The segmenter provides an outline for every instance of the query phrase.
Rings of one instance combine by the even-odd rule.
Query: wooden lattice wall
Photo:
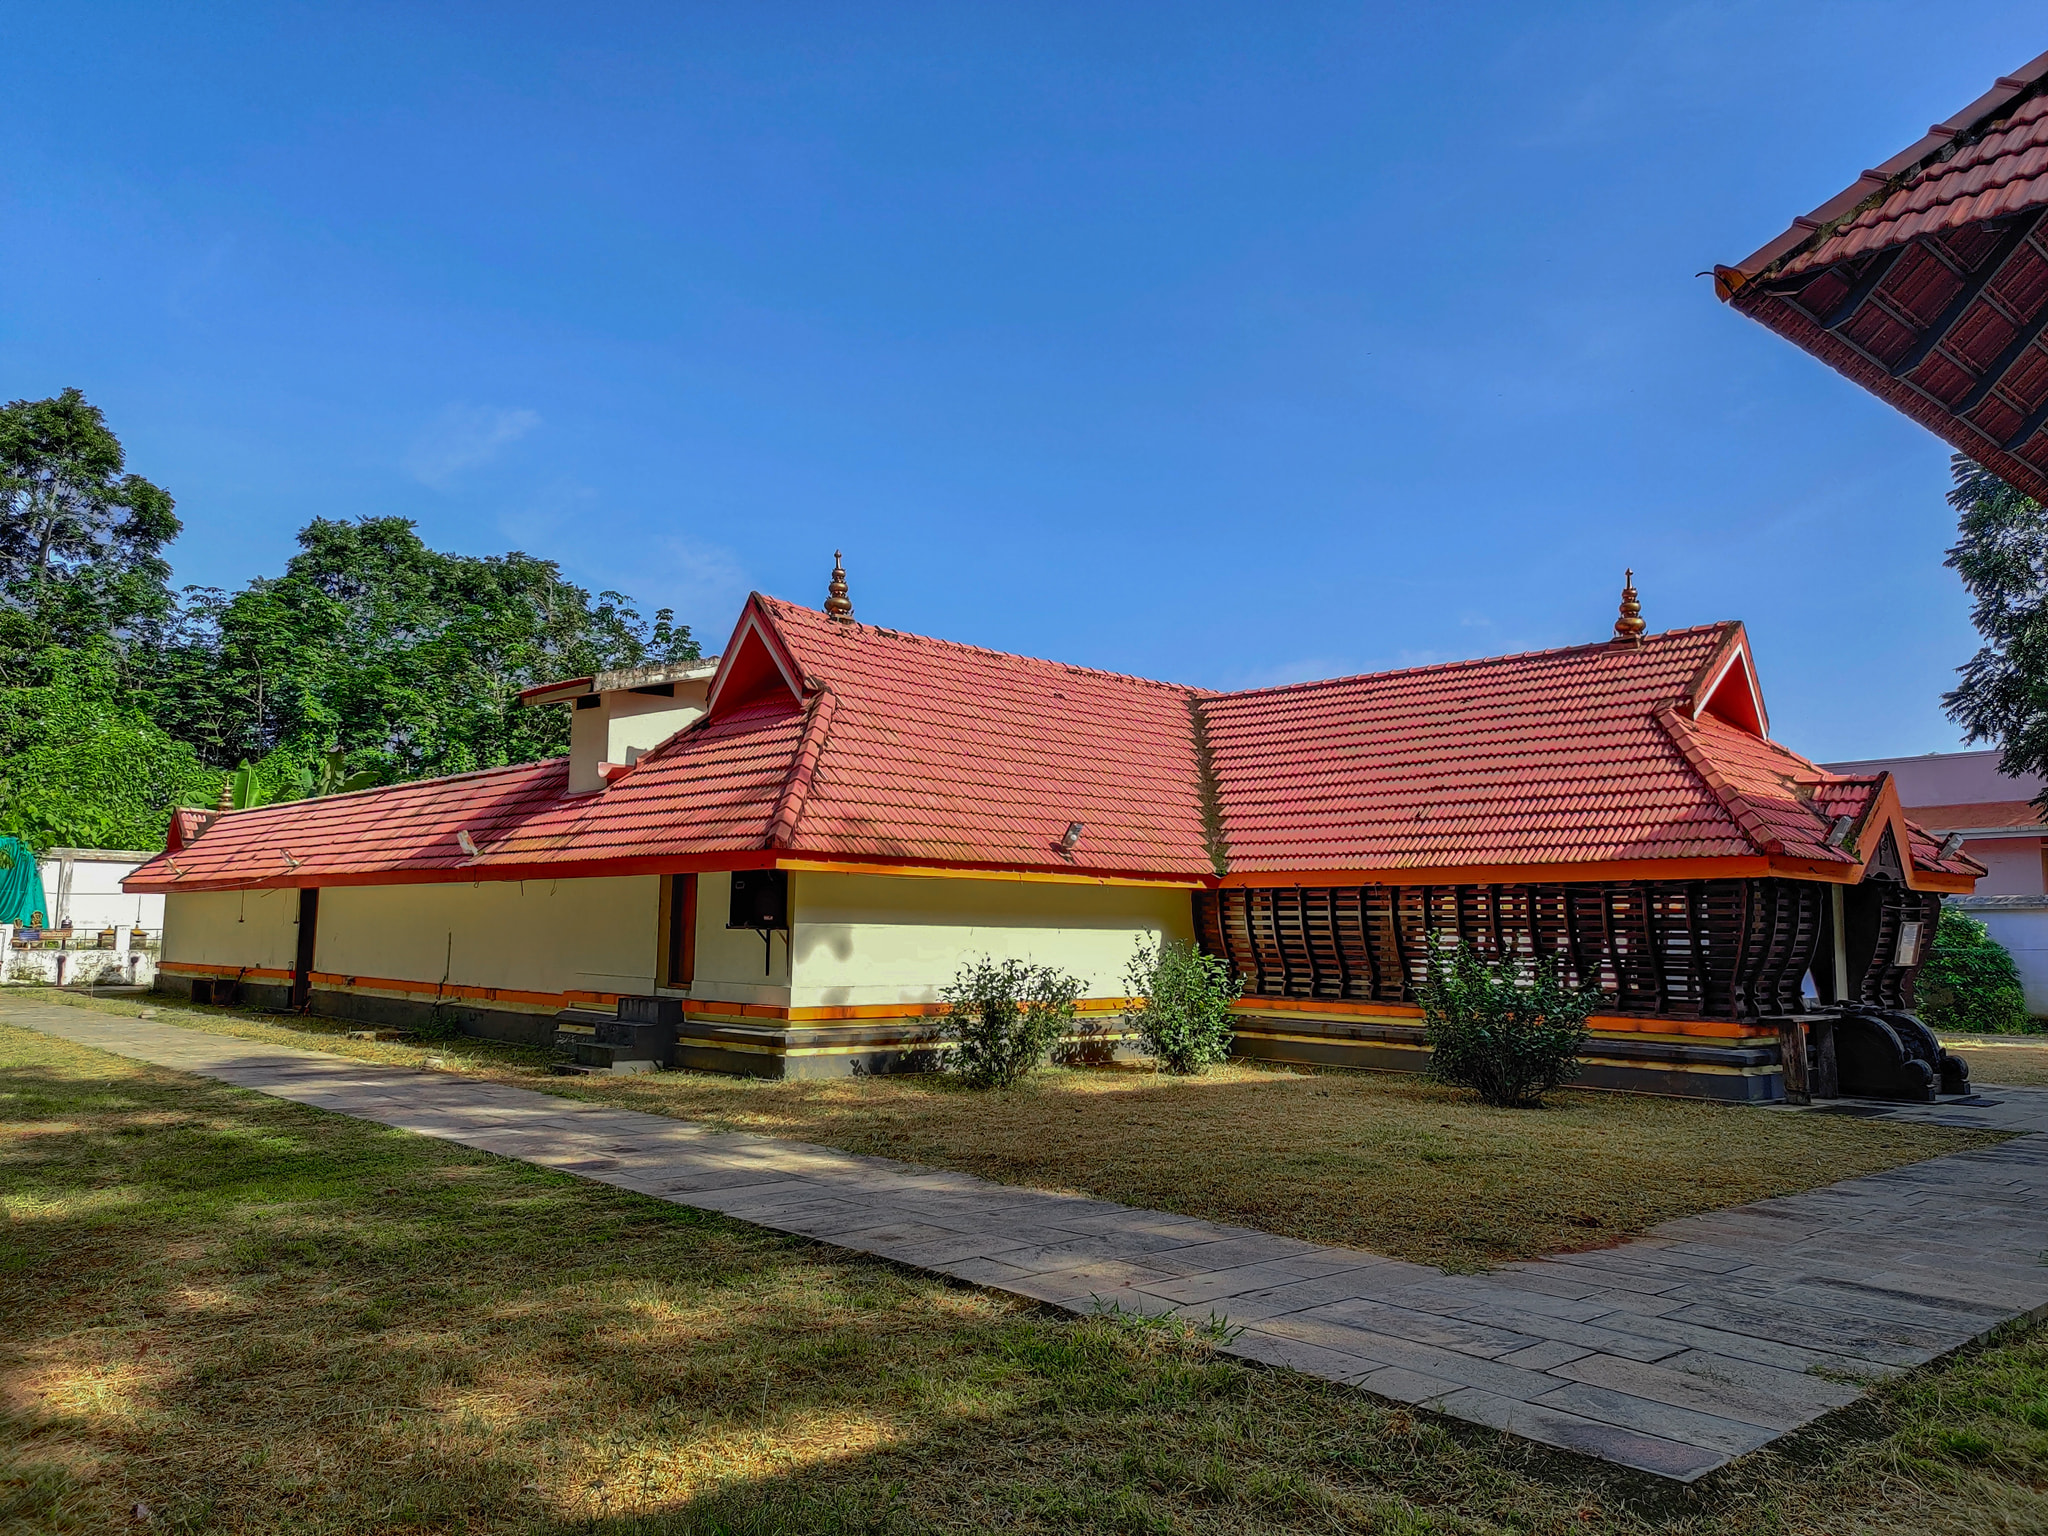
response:
[[[1599,985],[1614,1012],[1689,1018],[1745,1019],[1799,1009],[1801,985],[1823,931],[1827,888],[1812,883],[1777,879],[1581,884],[1222,889],[1196,895],[1197,933],[1203,949],[1226,958],[1246,980],[1246,996],[1412,1003],[1425,976],[1428,937],[1433,931],[1473,943],[1482,955],[1558,955],[1573,985]]]

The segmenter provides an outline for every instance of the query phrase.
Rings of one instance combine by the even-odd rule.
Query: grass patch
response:
[[[546,1054],[470,1041],[419,1046],[350,1041],[334,1021],[246,1017],[205,1009],[159,1009],[165,1019],[256,1039],[329,1049],[401,1065],[436,1059],[450,1068],[568,1096],[965,1171],[1002,1182],[1066,1190],[1464,1270],[1619,1241],[1671,1218],[1788,1193],[2003,1139],[2000,1134],[1598,1092],[1556,1092],[1542,1110],[1495,1110],[1463,1092],[1405,1075],[1273,1070],[1231,1063],[1198,1078],[1178,1078],[1145,1068],[1047,1069],[1004,1094],[977,1093],[939,1075],[782,1082],[685,1072],[598,1079],[549,1077]],[[124,1001],[80,1005],[133,1012]]]
[[[1479,1430],[1388,1407],[1334,1385],[1221,1360],[1203,1331],[1108,1318],[1069,1320],[636,1195],[0,1027],[0,1317],[0,1530],[10,1532],[587,1532],[598,1536],[975,1531],[1590,1533],[1595,1536],[2042,1530],[2048,1512],[2048,1338],[2031,1331],[1883,1387],[1867,1407],[1685,1492],[1661,1488]]]
[[[1943,1045],[1969,1063],[1972,1089],[2002,1086],[2048,1086],[2048,1035],[2007,1035],[1955,1034],[1943,1031],[1938,1034]]]

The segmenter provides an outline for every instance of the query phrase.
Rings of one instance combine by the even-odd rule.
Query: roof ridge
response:
[[[1349,674],[1210,694],[1215,699],[1232,701],[1256,696],[1395,677],[1406,677],[1565,656],[1580,652],[1605,653],[1615,650],[1612,640],[1576,643],[1576,645],[1425,664],[1421,666]],[[1659,642],[1715,631],[1724,631],[1741,622],[1737,620],[1723,620],[1650,634],[1628,650],[1638,652]]]
[[[769,821],[767,846],[785,849],[793,845],[798,824],[803,813],[836,708],[837,695],[827,686],[813,696],[789,771]]]
[[[1759,852],[1767,855],[1782,854],[1785,850],[1783,841],[1771,831],[1761,815],[1742,792],[1730,783],[1692,737],[1691,725],[1676,708],[1667,703],[1654,710],[1654,718],[1674,744],[1687,764],[1724,806],[1739,828]]]
[[[1719,270],[1740,275],[1743,285],[1818,248],[1870,207],[1883,203],[1917,177],[1951,157],[2031,97],[2048,90],[2048,54],[2043,54],[1996,80],[1991,88],[1947,119],[1932,126],[1925,135],[1807,213],[1794,219],[1790,227],[1731,268],[1717,270],[1717,291],[1724,300],[1733,295],[1733,287],[1724,292]]]
[[[763,602],[776,609],[796,612],[831,623],[835,630],[867,630],[889,639],[914,642],[1001,660],[1018,662],[1174,692],[1207,697],[1216,695],[1216,690],[1041,657],[1014,652],[851,620],[835,620],[821,611],[802,604],[758,593]]]

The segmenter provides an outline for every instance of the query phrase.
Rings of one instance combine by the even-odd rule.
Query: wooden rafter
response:
[[[1931,354],[1984,291],[2028,242],[2047,209],[2037,209],[2016,218],[1992,252],[1964,281],[1963,285],[1940,314],[1925,330],[1889,372],[1896,379],[1911,373]]]

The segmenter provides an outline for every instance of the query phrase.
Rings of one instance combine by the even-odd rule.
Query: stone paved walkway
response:
[[[1668,1478],[1689,1482],[1857,1397],[1857,1384],[1936,1358],[2016,1316],[2048,1316],[2048,1091],[1989,1089],[1990,1106],[1907,1110],[1901,1116],[2036,1132],[1994,1148],[1941,1158],[1797,1195],[1674,1221],[1619,1247],[1555,1257],[1471,1276],[1111,1202],[1000,1185],[963,1174],[753,1136],[446,1074],[370,1064],[61,1006],[9,1003],[0,1017],[74,1042],[585,1177],[1078,1311],[1107,1306],[1226,1319],[1243,1328],[1226,1350]]]

